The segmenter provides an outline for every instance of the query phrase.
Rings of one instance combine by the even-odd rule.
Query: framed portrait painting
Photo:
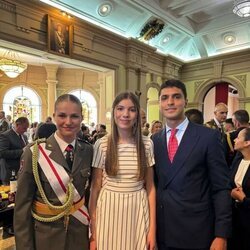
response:
[[[49,52],[65,56],[71,56],[72,42],[73,31],[73,27],[69,22],[59,19],[58,19],[48,16],[48,50]]]

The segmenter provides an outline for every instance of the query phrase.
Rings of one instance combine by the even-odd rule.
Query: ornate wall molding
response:
[[[188,102],[187,105],[186,109],[189,109],[194,108],[199,109],[199,103],[197,102]]]
[[[222,74],[223,65],[223,61],[221,60],[217,61],[215,61],[213,62],[214,72],[214,77],[217,78],[221,76]]]
[[[147,83],[146,86],[146,91],[150,90],[148,89],[151,88],[156,88],[159,92],[160,86],[158,83],[154,82],[149,82],[151,83]]]
[[[16,6],[15,5],[8,2],[4,1],[1,0],[0,3],[0,9],[6,10],[10,12],[13,12],[13,14],[16,10]]]
[[[238,79],[246,89],[246,81],[247,77],[246,74],[241,74],[243,75],[235,75],[234,77]]]
[[[172,61],[166,58],[163,66],[163,78],[166,80],[172,78],[179,78],[180,76],[180,72],[182,65],[183,64],[173,61]]]
[[[195,85],[194,88],[196,94],[198,88],[200,88],[200,87],[204,82],[204,80],[200,80],[202,81],[195,81],[194,84]]]

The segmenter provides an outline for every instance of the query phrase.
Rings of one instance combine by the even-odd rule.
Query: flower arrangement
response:
[[[139,39],[145,40],[147,41],[153,38],[162,32],[163,29],[165,24],[164,23],[163,21],[157,18],[153,19],[146,23],[146,24],[143,28],[140,33],[140,35]]]

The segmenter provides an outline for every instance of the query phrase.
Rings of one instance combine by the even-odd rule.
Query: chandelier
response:
[[[27,69],[27,64],[22,62],[17,59],[17,54],[13,52],[9,51],[7,51],[3,56],[2,60],[1,58],[0,61],[0,70],[2,70],[7,76],[11,78],[15,78],[25,70]]]
[[[250,16],[250,0],[234,0],[234,5],[233,12],[239,16],[242,17],[246,17]]]

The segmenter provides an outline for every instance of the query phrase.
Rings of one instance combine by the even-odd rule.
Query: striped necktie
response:
[[[70,144],[66,147],[65,152],[66,150],[66,154],[65,158],[68,165],[70,169],[72,169],[73,161],[73,157],[74,157],[73,153],[74,147]]]

